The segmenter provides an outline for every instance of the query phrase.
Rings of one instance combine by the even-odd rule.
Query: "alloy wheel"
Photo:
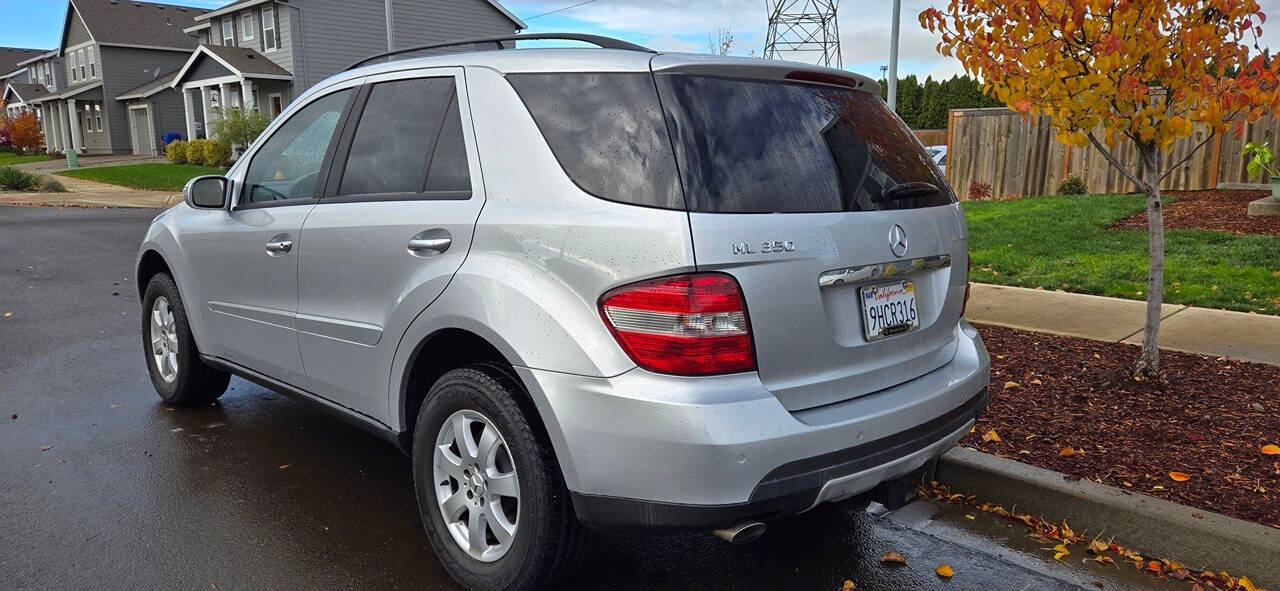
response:
[[[439,431],[433,456],[433,480],[436,497],[446,528],[456,543],[473,558],[482,562],[494,562],[510,551],[518,527],[520,508],[520,491],[515,466],[505,440],[492,421],[477,411],[460,409],[445,420]]]
[[[170,384],[176,380],[178,372],[178,342],[175,318],[169,302],[165,296],[155,298],[151,312],[150,333],[151,352],[156,369],[162,379]]]

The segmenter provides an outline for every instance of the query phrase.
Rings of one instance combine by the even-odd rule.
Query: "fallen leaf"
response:
[[[1107,556],[1100,555],[1092,559],[1096,562],[1103,564],[1110,564],[1114,565],[1114,561],[1111,557]]]
[[[1016,382],[1011,381],[1007,381],[1004,385],[1004,389],[1006,390],[1019,387],[1021,385]]]
[[[1001,440],[997,432],[993,428],[983,435],[984,442],[1000,442]]]
[[[1029,382],[1033,385],[1042,385],[1042,381],[1038,379],[1034,379]]]
[[[1158,574],[1162,572],[1162,567],[1160,562],[1153,560],[1146,565],[1146,570],[1153,572]]]
[[[12,312],[8,311],[7,311],[3,313],[3,317],[7,318],[12,316]]]
[[[1238,582],[1239,586],[1247,591],[1259,591],[1259,588],[1246,576],[1242,576]]]
[[[1073,447],[1066,447],[1061,449],[1058,455],[1061,457],[1069,457],[1075,455],[1076,451]]]
[[[1090,542],[1088,549],[1091,553],[1100,554],[1106,551],[1109,547],[1107,543],[1102,542],[1098,540],[1094,540]]]
[[[1280,455],[1280,446],[1273,444],[1269,444],[1261,447],[1261,452],[1265,455]]]
[[[40,449],[42,452],[47,451],[51,449],[56,446],[53,444],[49,444],[41,447]]]
[[[852,591],[856,589],[856,584],[851,580],[846,580],[842,586],[841,591]]]
[[[945,563],[938,566],[934,571],[940,576],[946,578],[952,577],[954,573],[952,567]]]
[[[292,465],[290,464],[283,464],[278,467],[278,469],[283,470],[287,469]]]
[[[906,558],[900,553],[896,551],[890,551],[882,556],[881,562],[888,564],[906,564]]]
[[[975,520],[976,518],[976,516],[972,514],[966,514],[965,517],[970,520]]]
[[[1070,555],[1070,551],[1065,544],[1059,544],[1053,547],[1054,553],[1054,560],[1060,560],[1064,557]]]
[[[1175,471],[1169,472],[1169,477],[1173,480],[1179,482],[1183,482],[1189,480],[1190,476],[1184,473]]]

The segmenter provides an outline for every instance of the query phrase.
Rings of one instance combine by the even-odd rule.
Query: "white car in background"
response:
[[[944,145],[932,146],[926,147],[926,151],[930,158],[938,165],[938,166],[945,177],[947,159],[948,147]]]

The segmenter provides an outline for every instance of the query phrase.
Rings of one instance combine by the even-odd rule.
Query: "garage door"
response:
[[[152,130],[149,107],[137,109],[131,109],[131,129],[135,154],[144,154],[148,155],[155,154],[155,140]]]

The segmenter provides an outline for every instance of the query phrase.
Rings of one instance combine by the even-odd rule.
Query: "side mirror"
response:
[[[221,176],[201,176],[188,181],[184,189],[184,197],[187,204],[194,208],[207,209],[223,209],[226,205],[226,191],[228,182],[226,178]]]

